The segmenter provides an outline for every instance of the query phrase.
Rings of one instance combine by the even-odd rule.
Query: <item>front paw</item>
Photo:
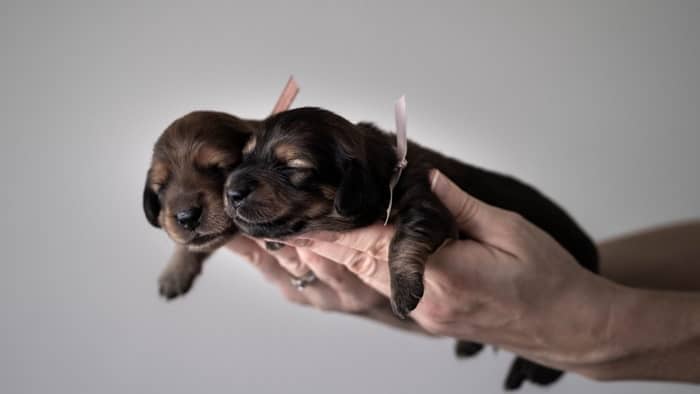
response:
[[[171,269],[163,272],[158,281],[160,295],[166,299],[171,300],[188,292],[199,272],[193,272],[189,270],[181,269]]]
[[[424,290],[423,279],[423,274],[419,272],[413,272],[409,273],[394,273],[391,276],[391,304],[394,314],[401,319],[406,319],[409,312],[415,309],[423,295]]]

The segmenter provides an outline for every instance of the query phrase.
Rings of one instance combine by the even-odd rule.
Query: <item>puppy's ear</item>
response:
[[[381,195],[377,188],[378,186],[372,173],[356,159],[350,159],[345,162],[341,183],[336,192],[334,204],[335,209],[340,215],[348,217],[363,215],[372,215],[379,207]]]
[[[158,219],[161,208],[160,201],[157,194],[150,188],[149,183],[147,178],[144,188],[143,195],[143,207],[145,215],[150,224],[157,228],[161,227]]]

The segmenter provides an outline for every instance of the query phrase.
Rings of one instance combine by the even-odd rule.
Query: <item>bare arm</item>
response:
[[[599,243],[599,248],[601,259],[601,274],[606,277],[618,283],[633,287],[653,289],[662,289],[683,291],[700,290],[700,220],[665,226],[619,237]]]
[[[613,302],[605,335],[601,337],[601,344],[599,348],[605,356],[600,360],[589,365],[573,365],[572,370],[599,380],[659,380],[700,383],[700,292],[678,292],[621,288],[618,292],[618,297]]]

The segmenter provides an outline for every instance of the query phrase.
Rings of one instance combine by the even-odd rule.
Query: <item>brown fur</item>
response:
[[[151,167],[148,172],[144,194],[144,210],[148,219],[154,226],[163,228],[176,245],[175,251],[159,279],[159,290],[161,295],[169,299],[185,294],[201,271],[202,265],[211,252],[228,241],[236,231],[234,223],[224,211],[223,184],[226,177],[241,160],[241,150],[250,139],[258,121],[245,120],[220,112],[196,111],[177,119],[163,133],[155,144]],[[192,207],[200,208],[201,214],[195,228],[185,228],[176,217],[177,213]]]

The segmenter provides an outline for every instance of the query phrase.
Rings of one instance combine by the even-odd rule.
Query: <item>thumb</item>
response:
[[[433,192],[449,210],[454,217],[460,230],[471,237],[480,241],[488,241],[506,220],[508,213],[501,209],[490,205],[479,200],[468,194],[438,170],[433,169],[430,173],[431,188]]]

